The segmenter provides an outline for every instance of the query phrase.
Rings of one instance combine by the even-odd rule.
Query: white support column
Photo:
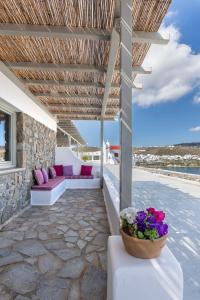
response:
[[[71,136],[68,136],[69,146],[71,149]]]
[[[120,141],[121,147],[120,170],[120,210],[125,208],[131,206],[132,194],[132,11],[131,13],[132,1],[130,0],[121,0],[121,46],[120,50],[121,66],[121,78],[120,101]]]
[[[101,147],[101,163],[100,172],[101,184],[101,188],[103,185],[103,172],[104,156],[104,150],[103,152],[104,148],[103,150],[104,144],[103,146],[104,134],[104,121],[102,118],[101,123],[101,129],[100,127],[101,135],[100,139]]]
[[[77,143],[77,157],[79,157],[79,143]]]

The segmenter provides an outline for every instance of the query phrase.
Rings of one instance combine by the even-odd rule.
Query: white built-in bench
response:
[[[73,169],[74,175],[72,176],[59,176],[54,179],[49,179],[49,182],[41,185],[34,185],[31,190],[31,205],[53,205],[60,197],[64,193],[66,189],[96,189],[100,188],[100,178],[98,178],[99,174],[99,166],[93,166],[92,172],[92,176],[83,176],[79,175],[80,173],[81,165],[86,164],[74,155],[71,149],[66,147],[57,147],[55,153],[55,164],[60,165],[73,165]]]
[[[64,193],[66,189],[96,189],[100,188],[100,178],[94,178],[90,179],[86,178],[67,179],[65,177],[61,176],[54,179],[50,179],[49,182],[38,186],[39,185],[34,185],[31,190],[31,205],[38,205],[42,206],[47,205],[53,205],[60,197]]]
[[[53,205],[65,191],[66,189],[66,181],[64,177],[58,177],[54,179],[50,179],[49,182],[41,185],[34,185],[31,190],[31,205],[38,205],[36,206],[42,205],[40,206],[47,205]]]

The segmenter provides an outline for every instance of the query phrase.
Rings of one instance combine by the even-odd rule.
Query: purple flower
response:
[[[151,229],[155,229],[157,224],[156,223],[152,223],[150,224],[149,225],[150,230]]]
[[[147,215],[144,211],[141,211],[137,213],[137,215],[136,219],[138,223],[140,223],[144,221]]]
[[[142,232],[144,232],[146,228],[147,227],[145,223],[138,223],[137,226],[138,230]]]
[[[161,237],[167,234],[168,232],[168,225],[164,223],[160,222],[162,223],[157,224],[157,231],[159,235],[159,237]]]
[[[156,218],[152,216],[150,216],[147,218],[147,222],[152,223],[156,223]]]

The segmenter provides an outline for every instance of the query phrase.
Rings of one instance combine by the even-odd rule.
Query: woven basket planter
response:
[[[158,239],[152,241],[150,240],[145,240],[132,237],[128,235],[122,230],[120,230],[123,241],[125,247],[127,252],[131,255],[137,258],[148,259],[150,259],[155,258],[159,256],[162,250],[165,245],[167,237],[167,235],[164,236]]]

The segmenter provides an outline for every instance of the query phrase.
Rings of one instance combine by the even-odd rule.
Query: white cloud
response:
[[[196,127],[188,129],[192,132],[200,132],[200,126],[198,126]]]
[[[173,10],[169,10],[171,11],[168,11],[167,15],[165,16],[165,20],[168,19],[168,20],[171,19],[175,18],[178,14],[178,11]]]
[[[200,104],[200,94],[199,94],[195,95],[195,96],[193,100],[194,103],[196,104]]]
[[[143,83],[143,90],[141,91],[133,90],[133,101],[142,106],[149,106],[158,103],[177,100],[188,93],[194,88],[199,86],[200,82],[200,53],[197,54],[193,53],[191,47],[185,44],[180,43],[180,31],[173,25],[161,28],[161,32],[166,35],[166,33],[170,33],[170,40],[169,44],[164,46],[152,45],[143,64],[144,67],[152,67],[152,75],[138,75],[135,80]]]

